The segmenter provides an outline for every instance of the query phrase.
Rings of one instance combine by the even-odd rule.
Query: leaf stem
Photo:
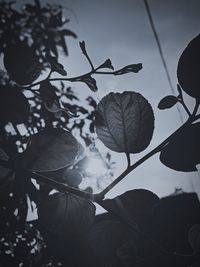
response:
[[[78,76],[66,78],[60,77],[62,78],[50,78],[49,76],[46,78],[42,80],[27,86],[23,86],[22,89],[27,90],[29,90],[33,92],[36,91],[31,88],[40,85],[42,82],[47,81],[51,82],[52,81],[62,81],[77,82],[81,82],[81,80],[85,77],[89,75],[96,75],[94,74],[100,75],[104,74],[105,75],[117,75],[115,74],[119,71],[118,70],[114,71],[108,71],[110,72],[102,71],[97,71],[97,69],[100,67],[95,68],[92,68],[92,70],[84,74]]]
[[[188,108],[187,107],[183,99],[179,99],[178,102],[182,104],[182,105],[189,117],[192,115]]]
[[[127,163],[127,169],[131,166],[131,162],[130,155],[129,153],[126,153]]]

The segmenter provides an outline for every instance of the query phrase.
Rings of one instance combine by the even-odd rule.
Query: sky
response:
[[[70,22],[67,26],[78,35],[78,39],[68,39],[69,54],[68,58],[61,57],[61,61],[66,68],[69,77],[84,73],[89,69],[88,63],[82,54],[80,50],[78,42],[84,40],[86,44],[87,50],[94,64],[97,65],[104,62],[107,57],[111,59],[113,66],[117,69],[132,63],[143,63],[143,69],[137,74],[129,74],[117,77],[111,76],[95,76],[99,90],[96,94],[92,94],[98,101],[105,95],[112,91],[114,92],[133,91],[140,92],[151,103],[155,116],[155,128],[153,137],[151,143],[147,149],[138,155],[131,156],[132,163],[140,158],[156,146],[182,124],[176,106],[169,110],[162,111],[158,110],[157,106],[159,102],[165,95],[172,94],[164,70],[155,40],[148,19],[143,0],[70,0],[66,1],[62,0],[57,0],[56,3],[61,4],[65,7],[65,13],[66,17],[70,18]],[[149,4],[162,47],[174,88],[177,82],[176,75],[177,62],[182,52],[191,39],[195,37],[200,31],[200,0],[148,0]],[[173,193],[175,188],[181,188],[185,191],[195,191],[200,194],[200,173],[186,173],[174,171],[166,167],[160,163],[158,154],[144,163],[131,173],[105,196],[111,198],[128,190],[139,188],[149,189],[161,197]],[[115,161],[117,166],[115,176],[126,168],[126,159],[124,155],[113,152],[112,156]],[[85,85],[77,84],[72,84],[72,88],[83,98],[91,93]],[[186,97],[186,101],[192,109],[193,103],[193,99]],[[108,150],[101,143],[100,145],[101,150]],[[40,2],[44,3],[55,3],[54,0]],[[187,119],[183,109],[181,112],[183,118]],[[28,1],[18,1],[24,3]]]

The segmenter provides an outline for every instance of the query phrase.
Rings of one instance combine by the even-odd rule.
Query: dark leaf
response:
[[[39,58],[36,56],[35,51],[24,42],[16,42],[18,43],[8,45],[4,53],[4,63],[5,67],[9,74],[10,78],[19,84],[26,85],[26,84],[30,84],[35,80],[38,78],[41,73],[42,69],[42,65],[39,61]]]
[[[95,215],[95,207],[93,203],[86,199],[84,199],[72,194],[66,194],[56,193],[49,196],[47,200],[40,205],[38,210],[39,222],[43,227],[54,235],[64,237],[62,236],[69,237],[79,236],[86,233],[87,233],[94,221]]]
[[[71,36],[75,38],[77,38],[77,35],[73,32],[72,31],[67,29],[63,29],[62,31],[61,29],[61,34],[64,36]]]
[[[98,67],[98,69],[104,68],[108,68],[114,70],[114,68],[110,59],[107,59],[103,64]]]
[[[181,131],[174,137],[171,140],[163,149],[161,152],[160,157],[161,162],[168,167],[178,171],[184,171],[186,172],[197,171],[196,165],[200,163],[200,147],[199,143],[200,129],[200,123],[198,122],[189,126]]]
[[[0,91],[0,120],[3,122],[11,122],[16,124],[25,123],[28,121],[30,108],[29,105],[28,101],[19,88],[15,86],[14,87],[8,86],[1,86]]]
[[[66,169],[63,174],[62,177],[62,182],[67,184],[68,185],[72,187],[78,187],[78,186],[82,181],[82,176],[81,174],[78,170],[74,169]]]
[[[121,204],[136,222],[140,227],[145,223],[149,220],[148,219],[151,215],[155,206],[157,205],[159,201],[159,197],[151,191],[143,189],[136,189],[128,191],[112,200],[109,201],[112,201],[121,202]]]
[[[168,95],[170,96],[167,96],[162,99],[161,100],[158,105],[158,108],[162,110],[171,108],[172,107],[178,102],[178,98],[172,95]]]
[[[58,64],[57,58],[49,55],[48,54],[47,58],[51,66],[51,71],[57,72],[58,73],[62,75],[62,76],[66,76],[67,74],[66,70],[65,70],[63,65],[59,63]]]
[[[198,35],[190,42],[183,52],[179,60],[177,69],[177,73],[178,81],[182,88],[186,93],[192,97],[198,98],[199,100],[200,96],[200,80],[199,76],[200,60],[200,35]]]
[[[200,251],[200,224],[195,224],[197,225],[193,225],[190,229],[188,235],[188,239],[191,246],[194,252],[195,253],[199,253]]]
[[[92,75],[87,75],[83,76],[80,80],[82,82],[86,83],[89,88],[94,92],[96,92],[98,89],[96,84],[96,80],[95,79],[90,76]]]
[[[55,92],[55,86],[52,86],[50,82],[49,81],[45,81],[41,83],[40,86],[39,90],[41,98],[47,109],[48,110],[51,112],[57,112],[61,110],[61,105],[60,107],[59,99]]]
[[[134,266],[133,263],[137,256],[137,251],[136,244],[133,238],[131,242],[132,237],[125,227],[119,222],[110,220],[106,220],[100,222],[93,225],[88,235],[88,242],[91,249],[98,261],[103,262],[102,266],[122,266],[122,261],[121,263],[122,255],[122,250],[125,245],[127,245],[126,250],[126,263],[129,262],[129,265],[125,264],[124,266]]]
[[[61,39],[60,42],[64,52],[67,57],[68,55],[68,50],[64,35],[61,35]]]
[[[91,133],[94,133],[94,122],[93,120],[90,124],[89,129]]]
[[[134,73],[138,73],[142,68],[142,64],[140,63],[138,64],[134,64],[128,65],[123,68],[119,70],[114,72],[114,75],[121,75],[132,72]]]
[[[97,104],[95,100],[91,97],[88,97],[86,100],[88,101],[90,106],[94,108],[96,111]]]
[[[17,166],[26,169],[33,171],[37,171],[44,172],[57,170],[66,167],[71,166],[74,162],[79,152],[79,145],[77,141],[70,132],[60,129],[53,128],[49,129],[46,129],[30,137],[30,144],[26,150],[21,154],[16,162]]]
[[[149,144],[151,140],[153,134],[154,126],[154,118],[153,111],[150,104],[148,102],[141,94],[131,91],[127,92],[119,93],[111,93],[104,97],[100,102],[97,107],[95,123],[97,134],[99,138],[106,146],[112,150],[117,152],[134,153],[138,153],[145,149]]]
[[[68,116],[72,117],[76,117],[77,116],[76,112],[73,112],[67,108],[62,108],[60,104],[59,99],[55,92],[57,88],[54,85],[53,87],[49,81],[45,81],[43,82],[42,82],[39,89],[41,97],[45,106],[48,111],[54,113],[57,118],[59,118],[62,114],[62,112],[65,112]]]
[[[83,42],[79,42],[79,44],[83,54],[86,55],[87,55],[86,49],[85,46],[85,41],[81,41]]]

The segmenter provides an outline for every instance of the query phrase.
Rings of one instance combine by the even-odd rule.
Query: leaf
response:
[[[167,96],[162,99],[161,100],[158,105],[158,108],[162,110],[171,108],[172,107],[178,102],[178,98],[172,95],[169,95]]]
[[[152,216],[154,207],[158,204],[159,200],[159,197],[151,191],[143,189],[134,189],[136,190],[131,190],[126,192],[123,194],[116,197],[112,199],[108,199],[104,200],[104,206],[109,207],[107,208],[113,210],[113,212],[118,214],[119,216],[129,218],[129,222],[131,220],[132,225],[134,225],[135,229],[138,229],[138,225],[141,229],[144,226],[151,216]]]
[[[151,140],[153,134],[154,126],[154,118],[153,111],[150,104],[148,102],[141,94],[131,91],[127,91],[122,93],[111,93],[105,96],[100,102],[97,107],[95,122],[97,134],[100,140],[110,149],[117,152],[134,153],[138,153],[145,149],[149,144]]]
[[[200,224],[196,224],[192,226],[189,231],[188,235],[188,239],[191,246],[194,252],[195,253],[199,253],[200,251]]]
[[[181,55],[178,63],[177,72],[178,81],[182,88],[186,93],[192,97],[200,99],[200,79],[199,75],[200,61],[200,35],[198,35],[190,42]]]
[[[42,69],[42,65],[39,61],[39,59],[36,55],[34,49],[30,47],[24,42],[16,42],[18,43],[8,45],[5,50],[4,53],[4,64],[7,71],[11,79],[19,84],[23,85],[30,84],[35,80],[38,78],[41,73]]]
[[[55,92],[57,88],[54,86],[52,86],[50,82],[46,80],[47,81],[43,81],[40,85],[40,87],[39,89],[41,98],[46,108],[49,112],[55,113],[55,116],[59,118],[62,114],[62,112],[66,112],[70,117],[75,117],[77,116],[76,112],[73,112],[67,108],[62,108],[60,104],[59,99]]]
[[[51,66],[51,70],[52,72],[56,72],[63,76],[66,76],[67,74],[66,70],[65,70],[63,65],[59,63],[58,64],[57,58],[49,55],[47,55],[47,59],[49,62]]]
[[[68,29],[63,29],[62,31],[61,29],[61,34],[64,36],[72,36],[73,38],[77,38],[77,35],[72,31]]]
[[[28,101],[19,88],[20,87],[14,86],[1,86],[0,91],[0,120],[5,123],[10,122],[14,123],[15,124],[25,123],[28,121],[30,108]]]
[[[87,55],[86,49],[85,46],[85,41],[81,41],[83,42],[79,42],[79,44],[83,54],[86,55]]]
[[[88,235],[88,242],[91,249],[98,261],[102,262],[101,266],[122,266],[122,264],[120,264],[122,259],[122,253],[125,253],[124,248],[126,251],[126,256],[127,261],[129,261],[129,265],[125,264],[124,266],[133,266],[135,265],[130,263],[136,259],[137,255],[137,250],[135,240],[130,238],[134,237],[132,236],[124,226],[124,225],[117,221],[111,220],[104,220],[93,225]],[[126,250],[125,248],[126,245]]]
[[[114,75],[121,75],[132,72],[134,73],[138,73],[142,68],[142,64],[140,63],[136,64],[134,64],[128,65],[121,69],[114,72]]]
[[[200,161],[200,147],[199,143],[200,129],[200,124],[199,122],[189,126],[181,131],[175,136],[171,139],[171,140],[163,149],[160,154],[160,160],[163,164],[172,169],[179,171],[189,172],[193,171],[197,171],[196,166]]]
[[[90,201],[86,199],[84,199],[72,194],[56,193],[52,195],[49,195],[47,200],[40,205],[38,209],[38,214],[39,222],[44,228],[55,236],[66,237],[70,237],[79,236],[87,233],[92,225],[94,221],[95,215],[95,208],[94,204]]]
[[[62,177],[62,182],[67,184],[68,185],[72,187],[78,187],[78,186],[82,181],[82,176],[81,174],[78,170],[74,169],[66,169],[63,174]]]
[[[92,75],[87,75],[83,76],[80,80],[82,82],[86,83],[89,88],[94,92],[96,92],[98,89],[96,84],[96,80],[95,79],[90,76]]]
[[[103,64],[98,67],[98,69],[107,68],[114,70],[114,68],[110,59],[107,59]]]
[[[77,141],[70,132],[61,129],[53,128],[49,128],[51,129],[46,129],[30,137],[30,144],[27,148],[19,157],[16,161],[16,166],[33,171],[44,172],[57,170],[66,167],[71,166],[74,162],[79,152],[79,145]]]

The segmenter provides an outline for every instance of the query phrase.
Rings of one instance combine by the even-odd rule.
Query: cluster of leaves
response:
[[[12,7],[12,3],[3,2],[1,6],[3,26],[1,33],[1,51],[4,57],[4,65],[9,78],[5,75],[0,86],[1,150],[2,175],[0,179],[1,186],[0,221],[1,225],[0,240],[0,254],[3,259],[2,266],[50,266],[62,266],[62,262],[76,266],[76,258],[73,253],[69,260],[72,248],[81,242],[80,249],[88,255],[87,266],[148,266],[150,260],[156,266],[165,266],[151,259],[159,256],[163,253],[176,256],[167,252],[142,231],[146,229],[146,222],[151,220],[160,208],[160,200],[155,194],[146,190],[131,190],[111,200],[103,200],[105,194],[116,184],[135,168],[156,153],[160,153],[160,159],[163,164],[175,170],[184,171],[195,171],[200,159],[200,150],[198,140],[200,129],[198,109],[200,104],[199,85],[199,78],[196,70],[199,65],[199,51],[200,35],[193,39],[181,56],[178,65],[178,96],[168,96],[162,99],[158,106],[161,109],[171,108],[177,103],[181,103],[188,115],[188,119],[181,127],[154,149],[137,162],[131,165],[130,154],[140,153],[148,147],[152,138],[154,129],[154,114],[151,105],[143,95],[132,90],[121,93],[109,93],[97,105],[92,97],[87,98],[90,111],[77,104],[79,100],[70,87],[59,81],[77,82],[83,82],[94,92],[98,90],[97,81],[91,76],[98,74],[122,75],[130,72],[137,73],[142,68],[142,64],[131,64],[115,71],[110,59],[95,68],[86,50],[85,42],[80,42],[80,48],[90,65],[91,71],[77,77],[63,78],[68,75],[63,65],[59,63],[58,52],[59,45],[67,55],[65,35],[76,36],[73,32],[62,28],[68,20],[63,20],[62,6],[48,5],[42,7],[39,1],[35,0],[34,4],[26,4],[20,12]],[[93,194],[90,187],[83,191],[78,188],[83,178],[84,164],[87,160],[83,147],[71,133],[78,128],[85,145],[97,152],[90,134],[96,132],[98,137],[106,147],[116,152],[125,153],[128,163],[127,169],[105,189],[98,194]],[[20,145],[26,143],[26,149],[22,153],[18,153],[15,144],[16,139],[7,133],[6,128],[7,123],[12,123],[19,139],[17,124],[23,123],[28,133],[25,137],[18,140]],[[194,251],[188,266],[199,260],[199,224],[190,229],[189,241]],[[34,225],[26,223],[29,202],[36,203],[38,218]],[[98,222],[93,201],[96,202],[112,214],[108,221],[104,219]],[[196,104],[192,113],[187,107],[183,98],[183,91],[196,99]],[[59,241],[68,249],[68,259],[62,258],[52,241],[58,245]],[[50,71],[46,79],[35,82],[44,69]],[[50,78],[53,72],[60,74],[62,78]],[[106,154],[106,164],[111,164],[110,154]],[[88,132],[84,130],[86,120],[90,122]],[[37,179],[39,190],[32,182],[31,178]],[[58,81],[60,86],[54,85],[53,81]],[[52,193],[52,188],[56,189],[57,193]],[[176,262],[176,266],[180,266],[181,262]],[[102,72],[101,69],[110,69]]]

